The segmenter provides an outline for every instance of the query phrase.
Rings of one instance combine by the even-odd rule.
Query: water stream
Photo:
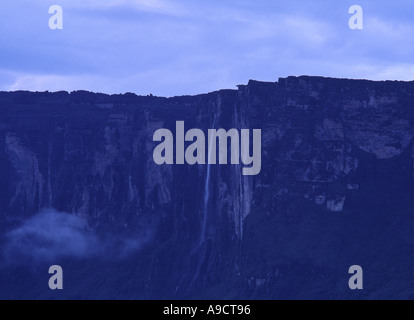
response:
[[[210,193],[210,183],[211,169],[211,165],[209,162],[211,151],[211,149],[213,145],[213,141],[209,141],[209,148],[208,153],[206,159],[207,167],[207,171],[205,184],[204,201],[204,207],[203,214],[202,227],[200,237],[199,245],[200,245],[205,241],[206,227],[208,219],[208,208]],[[212,129],[215,129],[216,115],[214,117]]]

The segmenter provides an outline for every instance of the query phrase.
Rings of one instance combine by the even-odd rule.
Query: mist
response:
[[[94,229],[89,227],[85,218],[76,215],[63,212],[59,212],[53,209],[44,209],[32,217],[26,220],[18,227],[6,233],[4,238],[3,255],[4,262],[16,264],[26,262],[28,259],[34,262],[47,262],[62,258],[68,258],[89,259],[93,258],[114,259],[121,259],[129,255],[137,252],[148,240],[150,236],[149,230],[134,237],[126,234],[119,234],[115,236],[111,234],[103,234],[99,233]]]

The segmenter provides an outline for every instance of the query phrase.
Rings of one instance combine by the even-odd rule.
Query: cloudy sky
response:
[[[245,84],[250,79],[273,81],[289,75],[316,75],[352,78],[414,80],[414,2],[405,0],[343,0],[339,1],[319,0],[65,0],[1,0],[0,8],[0,90],[65,90],[70,91],[80,89],[109,93],[131,92],[167,96],[203,93],[225,88],[235,88],[237,84]],[[349,30],[349,7],[354,4],[362,6],[364,13],[364,30]],[[63,9],[63,30],[49,30],[50,5],[60,5]]]

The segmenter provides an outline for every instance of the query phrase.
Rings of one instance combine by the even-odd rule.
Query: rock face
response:
[[[45,207],[79,216],[86,221],[90,232],[137,237],[147,233],[145,244],[138,250],[116,259],[66,256],[60,260],[70,272],[71,285],[67,285],[60,298],[335,298],[413,298],[414,206],[414,82],[380,82],[312,77],[287,77],[273,83],[251,81],[235,90],[224,90],[202,95],[169,98],[97,94],[81,91],[69,93],[0,92],[0,216],[1,230],[5,235]],[[205,132],[215,124],[215,128],[262,129],[262,170],[258,176],[242,176],[242,165],[211,165],[209,196],[206,204],[207,165],[156,165],[152,157],[154,148],[153,133],[162,127],[175,131],[175,121],[185,120],[186,129],[199,128]],[[43,268],[26,270],[24,264],[17,269],[4,262],[0,268],[5,285],[0,290],[0,297],[7,297],[46,298],[53,294],[42,290]],[[369,289],[356,293],[348,288],[348,268],[356,263],[364,268]],[[22,272],[32,291],[27,289],[18,292]],[[9,239],[1,242],[7,248]]]

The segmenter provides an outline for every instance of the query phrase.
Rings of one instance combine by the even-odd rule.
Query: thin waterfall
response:
[[[205,241],[205,237],[207,221],[208,217],[208,208],[210,188],[211,165],[209,162],[211,151],[211,149],[213,145],[213,141],[209,141],[209,148],[207,156],[207,171],[205,184],[204,203],[204,208],[202,225],[202,229],[199,244],[200,245]],[[212,129],[215,129],[216,115],[214,117]]]
[[[206,248],[203,248],[202,245],[205,241],[206,226],[208,219],[208,214],[209,194],[211,170],[211,164],[209,164],[209,160],[213,143],[212,142],[209,145],[207,157],[207,171],[205,183],[204,204],[203,216],[201,232],[199,242],[197,246],[194,249],[192,253],[198,252],[198,260],[196,270],[189,286],[189,288],[192,288],[200,273],[202,265],[206,258]],[[216,120],[216,114],[214,117],[212,129],[214,129]]]
[[[48,191],[47,189],[48,195],[48,200],[47,198],[48,203],[47,204],[48,208],[51,208],[52,206],[52,197],[51,178],[51,158],[53,146],[52,142],[49,141],[48,152],[48,178],[47,185]]]

